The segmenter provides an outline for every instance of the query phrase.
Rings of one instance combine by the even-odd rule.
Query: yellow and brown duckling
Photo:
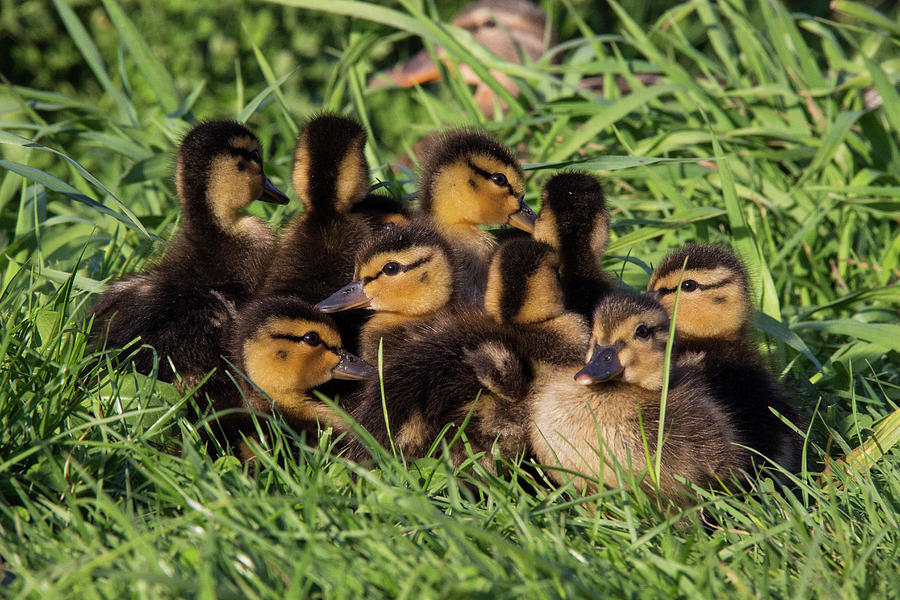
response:
[[[447,308],[459,304],[461,269],[450,245],[432,226],[425,222],[414,222],[403,226],[388,228],[377,232],[363,247],[357,256],[354,280],[317,304],[317,309],[330,313],[356,308],[366,308],[375,312],[364,325],[360,335],[360,353],[364,359],[373,363],[377,361],[379,342],[383,337],[385,353],[404,343],[403,326],[408,323],[428,319]]]
[[[591,320],[598,301],[615,290],[615,283],[600,269],[600,262],[608,246],[610,218],[602,186],[596,178],[585,173],[572,172],[556,175],[547,182],[542,192],[542,206],[535,223],[534,238],[553,246],[560,255],[560,275],[565,297],[565,307]]]
[[[614,464],[632,470],[640,486],[650,493],[656,490],[648,470],[645,442],[651,458],[656,456],[665,350],[669,327],[668,314],[651,296],[616,294],[605,297],[597,306],[587,364],[573,376],[572,370],[556,370],[536,379],[528,402],[531,412],[530,444],[540,463],[561,467],[550,475],[560,483],[572,477],[568,473],[583,473],[574,481],[579,490],[597,489],[596,481],[615,487],[628,483],[619,480]],[[749,465],[748,452],[740,447],[733,421],[727,409],[717,402],[704,380],[702,371],[687,363],[673,366],[668,389],[658,490],[662,495],[677,503],[684,503],[684,487],[678,477],[703,487],[717,487],[720,481],[727,482]]]
[[[114,284],[92,308],[95,334],[109,347],[123,347],[140,336],[140,343],[152,346],[159,355],[159,378],[171,382],[174,377],[170,361],[189,387],[193,387],[214,368],[220,367],[218,375],[204,389],[209,389],[215,381],[228,386],[221,359],[236,306],[249,300],[261,284],[265,269],[275,247],[275,235],[266,223],[256,217],[245,215],[240,212],[256,199],[285,204],[289,199],[275,188],[264,173],[261,147],[256,137],[242,125],[229,121],[211,121],[196,126],[184,137],[179,150],[175,178],[182,209],[182,223],[159,262],[142,273],[125,278]],[[131,356],[139,373],[149,373],[153,366],[153,353],[145,347]],[[219,393],[210,391],[212,398]]]
[[[655,270],[648,285],[648,291],[656,294],[661,303],[671,315],[680,281],[678,312],[675,316],[677,352],[683,356],[697,355],[716,396],[733,415],[741,442],[790,471],[798,470],[802,439],[769,409],[774,409],[793,423],[799,423],[799,415],[782,388],[767,369],[751,336],[752,307],[748,277],[744,265],[729,248],[713,245],[689,245],[668,255]],[[755,455],[756,462],[765,462]]]
[[[410,221],[412,214],[401,199],[382,193],[368,193],[351,208],[350,212],[365,218],[374,232],[386,227],[405,225]]]
[[[472,309],[446,311],[429,320],[408,325],[403,330],[405,342],[384,359],[383,380],[390,430],[396,446],[408,457],[423,457],[446,424],[460,426],[472,412],[465,434],[474,452],[485,452],[482,463],[493,469],[491,450],[496,439],[499,456],[509,461],[526,450],[528,414],[524,399],[536,369],[543,365],[571,364],[584,354],[589,332],[576,315],[565,316],[556,276],[557,260],[553,249],[544,244],[524,239],[502,245],[491,264],[491,275],[486,297],[487,311]],[[380,384],[366,385],[364,396],[351,413],[384,447],[391,447],[382,409]],[[459,444],[449,450],[456,466],[466,459],[464,447]],[[358,461],[368,454],[357,444],[349,455]],[[580,344],[571,339],[580,325],[583,337]]]
[[[479,229],[479,225],[497,225],[508,224],[530,233],[533,229],[536,214],[524,201],[524,179],[521,167],[507,147],[486,133],[472,130],[446,132],[431,147],[424,165],[419,187],[419,205],[421,212],[432,220],[440,232],[451,244],[462,259],[468,279],[464,289],[465,295],[471,302],[479,305],[485,280],[487,264],[497,244],[488,232]]]
[[[310,390],[333,379],[362,380],[377,378],[377,371],[369,364],[345,350],[334,322],[327,316],[296,297],[288,296],[269,296],[255,300],[240,312],[235,332],[234,356],[238,367],[252,381],[252,385],[244,381],[243,386],[246,407],[271,415],[277,409],[294,429],[307,432],[308,436],[316,435],[320,427],[331,426],[340,431],[344,431],[344,422],[325,404],[314,397]]]
[[[296,296],[312,304],[324,298],[352,277],[356,253],[372,233],[366,218],[351,212],[355,204],[365,196],[369,188],[369,171],[364,155],[365,131],[355,120],[325,113],[308,121],[300,136],[294,157],[292,185],[304,204],[304,212],[286,229],[263,286],[262,294],[284,294]],[[363,315],[346,313],[335,320],[348,348],[354,349]]]

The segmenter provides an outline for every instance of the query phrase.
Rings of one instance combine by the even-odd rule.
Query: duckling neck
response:
[[[299,393],[281,390],[267,393],[278,408],[285,416],[288,421],[295,427],[301,427],[310,431],[315,431],[318,425],[325,427],[330,426],[339,431],[344,431],[344,423],[331,408],[322,402],[312,397],[309,392]]]
[[[379,341],[384,338],[383,352],[385,356],[391,349],[387,347],[391,342],[387,339],[390,333],[398,330],[407,324],[422,321],[435,315],[438,311],[420,315],[411,315],[394,312],[387,312],[381,311],[375,313],[364,325],[360,335],[360,353],[363,360],[372,364],[377,364]]]

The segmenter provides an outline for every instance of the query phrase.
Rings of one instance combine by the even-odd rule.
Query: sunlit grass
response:
[[[672,515],[642,493],[610,488],[584,499],[570,486],[546,487],[538,470],[510,465],[514,477],[489,474],[476,462],[455,474],[439,444],[433,457],[405,466],[388,451],[376,452],[376,470],[363,470],[332,454],[332,437],[307,450],[281,423],[261,422],[261,458],[251,470],[229,457],[214,461],[202,453],[198,428],[181,417],[187,402],[172,386],[112,365],[88,345],[84,311],[109,282],[144,265],[178,220],[171,175],[177,139],[197,119],[225,116],[247,121],[263,142],[267,174],[287,190],[293,145],[309,107],[282,88],[307,64],[283,65],[274,42],[250,35],[255,70],[236,68],[232,91],[211,95],[202,80],[184,82],[136,26],[132,7],[105,0],[102,9],[116,43],[93,37],[81,11],[60,0],[53,5],[69,39],[96,78],[95,95],[36,89],[17,81],[0,89],[0,244],[0,557],[5,574],[0,592],[23,597],[240,597],[331,596],[640,597],[891,596],[898,557],[900,296],[900,109],[897,17],[841,0],[827,19],[791,13],[779,2],[697,1],[674,6],[654,22],[635,22],[632,10],[609,3],[619,23],[601,32],[569,15],[565,59],[512,66],[472,46],[465,32],[427,21],[429,6],[283,0],[279,4],[354,15],[343,46],[323,53],[320,62],[333,68],[317,106],[358,116],[372,135],[367,154],[377,176],[403,195],[415,191],[408,172],[389,169],[419,136],[441,126],[480,123],[519,149],[529,165],[527,198],[537,207],[542,183],[556,168],[582,168],[602,174],[614,219],[605,267],[635,289],[644,289],[650,267],[685,241],[730,242],[752,271],[761,337],[776,370],[810,418],[805,467],[784,494],[774,477],[754,480],[745,492],[717,496],[698,492],[698,506]],[[453,81],[413,90],[366,88],[377,67],[369,55],[398,29],[445,46],[451,62],[479,63],[517,78],[524,90],[496,120],[481,115],[468,87]],[[590,92],[575,85],[582,76],[611,78],[617,74],[629,81],[630,95],[610,83]],[[252,208],[278,226],[290,219],[300,204]],[[643,85],[634,73],[657,73],[656,85]],[[278,7],[302,21],[307,9]]]

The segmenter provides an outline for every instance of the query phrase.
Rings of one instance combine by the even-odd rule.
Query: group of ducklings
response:
[[[788,423],[798,422],[796,411],[766,367],[750,335],[751,306],[746,269],[728,248],[709,245],[688,246],[671,253],[655,270],[644,295],[625,291],[598,267],[608,244],[610,219],[600,182],[588,173],[558,173],[545,184],[539,215],[524,202],[524,172],[508,148],[486,133],[468,129],[445,132],[432,143],[420,176],[417,212],[391,197],[369,193],[369,170],[363,153],[366,132],[353,119],[327,114],[310,119],[297,142],[291,182],[305,209],[279,238],[264,221],[241,211],[256,200],[289,202],[266,177],[258,138],[237,122],[215,121],[194,126],[180,145],[175,180],[183,214],[180,229],[155,267],[116,282],[93,307],[94,331],[107,347],[122,348],[141,373],[157,369],[158,376],[208,397],[216,410],[241,407],[280,416],[310,439],[326,425],[344,433],[347,457],[366,462],[370,453],[335,412],[311,392],[315,388],[332,397],[381,444],[398,448],[408,457],[424,457],[447,425],[464,428],[465,441],[448,448],[457,466],[473,456],[490,469],[524,454],[549,467],[550,476],[560,484],[578,474],[575,484],[582,491],[617,483],[623,467],[635,473],[638,485],[680,503],[688,483],[714,488],[750,471],[766,457],[790,471],[798,466],[801,439]],[[533,235],[507,235],[502,243],[479,226],[507,224]],[[666,348],[676,296],[678,301],[674,350],[665,376]],[[246,412],[223,422],[241,437],[251,435]],[[659,480],[649,472],[659,449]],[[664,411],[660,392],[668,385]],[[656,446],[662,420],[662,448]]]

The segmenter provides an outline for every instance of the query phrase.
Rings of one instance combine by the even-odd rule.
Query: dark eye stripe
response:
[[[470,161],[468,159],[467,161],[468,166],[480,176],[489,181],[492,181],[491,177],[493,174],[480,168]],[[507,181],[506,187],[509,192],[511,196],[517,196],[514,191],[510,183]]]
[[[302,336],[298,336],[289,334],[277,333],[273,333],[270,337],[274,339],[282,339],[296,343],[301,343],[304,341]]]
[[[705,291],[706,290],[717,289],[732,282],[732,278],[727,278],[719,282],[710,284],[702,284],[698,283],[694,280],[697,286],[697,289]],[[675,293],[677,288],[658,288],[657,293],[661,296],[663,296]]]
[[[407,265],[399,264],[400,268],[394,275],[414,269],[432,260],[434,256],[432,253],[422,258]],[[362,281],[364,285],[369,283],[377,279],[385,273],[380,270],[376,275],[369,277],[364,277]]]

